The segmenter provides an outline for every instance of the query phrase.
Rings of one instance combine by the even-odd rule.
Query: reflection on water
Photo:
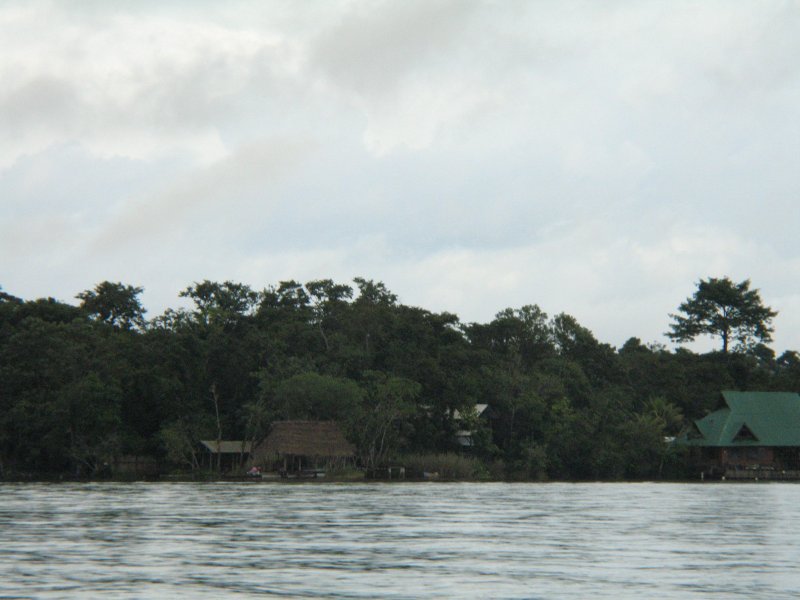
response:
[[[271,484],[112,483],[106,484],[0,484],[0,597],[83,597],[149,598],[247,596],[386,598],[687,598],[794,598],[800,587],[800,486],[788,484],[468,484],[426,483],[404,484]]]

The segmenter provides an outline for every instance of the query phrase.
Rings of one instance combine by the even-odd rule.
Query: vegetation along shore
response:
[[[773,312],[747,282],[711,278],[699,281],[695,294],[679,305],[667,335],[678,343],[709,335],[719,339],[718,350],[703,354],[630,339],[618,348],[602,342],[567,313],[548,316],[536,304],[503,310],[489,323],[463,323],[457,316],[405,305],[379,281],[356,278],[353,286],[326,279],[307,282],[284,281],[257,291],[241,283],[202,281],[180,292],[193,305],[146,319],[139,287],[106,281],[77,295],[77,306],[50,298],[24,300],[0,289],[0,476],[5,479],[99,477],[265,477],[269,471],[287,477],[499,479],[509,480],[670,479],[693,477],[685,448],[669,441],[720,406],[720,390],[800,392],[800,354],[789,350],[778,356],[769,348]],[[304,452],[328,455],[324,467],[313,463]]]

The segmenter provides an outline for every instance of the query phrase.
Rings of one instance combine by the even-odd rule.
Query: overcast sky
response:
[[[538,304],[548,313],[568,312],[603,341],[619,346],[631,336],[662,343],[672,313],[704,277],[750,278],[766,303],[778,310],[774,349],[800,349],[800,4],[796,1],[611,2],[415,1],[238,2],[164,1],[62,3],[27,1],[0,3],[0,286],[25,300],[51,295],[67,302],[104,279],[144,286],[143,300],[151,317],[180,304],[177,293],[196,280],[231,280],[259,289],[282,280],[330,277],[344,283],[358,275],[382,281],[407,304],[457,313],[463,321],[487,322],[502,308]]]

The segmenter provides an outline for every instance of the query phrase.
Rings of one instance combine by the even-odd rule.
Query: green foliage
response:
[[[113,327],[126,330],[137,328],[141,329],[145,326],[144,309],[141,304],[138,297],[143,291],[143,287],[138,287],[105,281],[95,286],[94,290],[86,290],[75,297],[81,300],[81,308],[94,318]]]
[[[197,322],[206,325],[227,325],[244,316],[248,315],[254,308],[258,300],[258,294],[252,290],[246,285],[227,281],[222,284],[205,280],[186,288],[178,295],[191,299],[196,307],[194,315]]]
[[[771,321],[778,314],[762,303],[758,290],[750,290],[750,280],[745,280],[737,284],[726,277],[721,279],[713,278],[699,281],[696,292],[678,307],[681,314],[670,314],[673,321],[668,337],[678,342],[692,341],[701,335],[709,335],[721,338],[723,354],[727,352],[732,341],[736,350],[743,351],[751,348],[759,342],[763,343],[771,341]]]
[[[165,424],[158,433],[158,437],[164,449],[164,456],[169,464],[176,465],[180,468],[187,470],[197,470],[200,466],[198,454],[198,440],[212,438],[213,426],[209,415],[189,415],[185,417]]]
[[[272,409],[273,420],[344,420],[349,418],[359,410],[363,393],[356,383],[348,379],[328,376],[311,372],[295,375],[278,383],[274,390],[268,403]]]
[[[3,462],[10,462],[31,470],[50,471],[94,472],[102,462],[114,453],[121,421],[120,412],[121,390],[115,367],[112,342],[88,323],[76,320],[66,323],[45,321],[36,317],[26,317],[2,339],[0,346],[0,438]]]
[[[520,448],[518,459],[512,463],[510,471],[507,475],[513,479],[531,480],[542,481],[548,479],[548,469],[549,461],[547,448],[535,442],[531,441]]]
[[[80,307],[49,298],[27,301],[0,291],[0,472],[98,475],[105,463],[123,455],[144,455],[184,469],[199,469],[198,439],[263,440],[273,422],[280,419],[337,420],[357,450],[360,467],[379,467],[398,461],[413,469],[438,472],[442,478],[579,479],[635,479],[680,476],[682,456],[663,440],[715,408],[720,389],[800,390],[800,355],[790,350],[777,357],[767,345],[773,313],[745,283],[708,279],[683,306],[670,335],[681,341],[705,334],[717,335],[738,352],[700,354],[629,339],[618,351],[599,341],[570,314],[551,318],[535,305],[504,309],[487,324],[462,324],[456,315],[403,305],[381,282],[358,278],[351,287],[326,278],[306,282],[284,281],[257,292],[245,284],[204,280],[180,292],[193,303],[189,309],[169,310],[147,323],[139,299],[141,288],[106,281],[78,295]],[[479,403],[490,406],[480,417],[473,408]],[[466,433],[472,444],[460,446]]]
[[[412,413],[414,400],[419,396],[420,384],[404,378],[388,376],[384,373],[371,371],[365,373],[363,384],[365,391],[364,400],[357,410],[352,411],[349,418],[344,419],[347,423],[351,438],[356,442],[362,462],[369,469],[383,464],[396,453],[402,440],[403,424]]]
[[[432,454],[406,454],[401,457],[401,462],[405,466],[407,474],[421,474],[426,473],[444,480],[464,480],[485,479],[490,477],[486,467],[481,461],[474,458],[453,453]]]

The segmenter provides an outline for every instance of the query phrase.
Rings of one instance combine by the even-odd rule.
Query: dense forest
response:
[[[24,301],[0,289],[0,467],[3,476],[95,475],[117,455],[149,456],[176,470],[198,468],[195,451],[198,439],[262,440],[273,421],[287,419],[338,420],[358,450],[360,466],[375,467],[406,456],[462,456],[473,466],[471,476],[516,479],[632,479],[683,476],[681,453],[663,440],[716,407],[721,389],[800,391],[800,356],[791,350],[778,357],[767,347],[772,313],[745,281],[737,285],[727,279],[701,281],[695,296],[679,306],[669,336],[677,342],[708,334],[721,338],[722,350],[703,354],[630,339],[619,348],[603,343],[567,313],[550,317],[534,305],[505,309],[489,323],[462,323],[457,316],[405,305],[382,283],[357,277],[353,286],[322,279],[302,284],[290,280],[257,292],[243,283],[202,281],[180,292],[193,306],[146,319],[138,287],[107,281],[77,295],[77,306],[50,298]],[[474,432],[472,447],[459,446],[455,432],[466,427]],[[721,309],[708,299],[713,291],[728,293]],[[473,407],[486,403],[490,407],[479,419]]]

